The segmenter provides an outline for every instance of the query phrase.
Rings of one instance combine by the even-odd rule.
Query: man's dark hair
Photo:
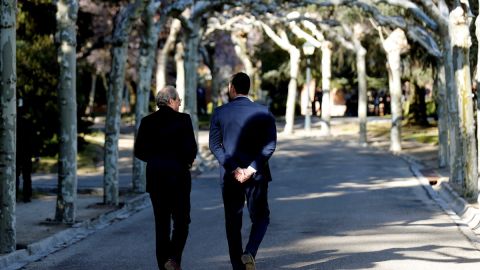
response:
[[[231,78],[231,83],[235,89],[235,90],[237,94],[248,95],[250,87],[250,79],[248,75],[242,72],[241,72],[234,74]]]

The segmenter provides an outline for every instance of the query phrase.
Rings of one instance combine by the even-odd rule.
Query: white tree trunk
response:
[[[60,122],[59,145],[58,172],[58,188],[55,218],[58,221],[71,224],[75,222],[76,214],[77,182],[77,124],[76,81],[76,22],[78,11],[78,2],[75,0],[60,0],[56,2],[57,8],[56,18],[57,24],[56,42],[58,43],[58,56],[60,72],[58,91]]]
[[[356,55],[357,76],[358,80],[358,110],[359,132],[359,142],[362,146],[367,144],[367,97],[366,64],[365,58],[366,54],[366,50],[361,44],[359,40],[354,40]]]
[[[449,138],[449,154],[450,182],[457,190],[463,186],[464,176],[463,170],[464,162],[462,143],[460,133],[460,125],[458,103],[458,95],[453,65],[452,54],[451,41],[448,28],[440,24],[440,35],[442,39],[443,49],[443,58],[445,69],[445,78],[447,93],[447,98],[448,122],[449,130],[448,134]]]
[[[156,84],[156,93],[164,87],[166,86],[166,69],[168,61],[168,57],[171,51],[174,49],[178,34],[181,29],[181,24],[180,20],[174,18],[171,25],[169,34],[162,49],[161,48],[157,58]]]
[[[198,50],[202,34],[201,23],[201,18],[195,18],[191,20],[192,28],[184,33],[184,53],[185,87],[184,112],[189,114],[191,117],[195,135],[198,142],[198,135],[199,125],[197,111],[197,83],[198,76],[197,72],[199,55]]]
[[[128,36],[133,22],[139,15],[148,0],[136,0],[135,4],[129,4],[126,8],[122,8],[116,17],[114,30],[112,40],[112,47],[111,51],[112,57],[112,61],[107,98],[107,112],[105,129],[104,164],[104,204],[119,205],[118,170],[118,144],[120,129],[121,113],[122,93],[124,86],[125,70],[128,48]]]
[[[438,164],[440,168],[446,167],[448,163],[449,158],[448,145],[448,118],[446,104],[447,100],[446,95],[445,68],[441,60],[437,60],[434,86],[435,84],[435,92],[438,122],[438,136],[439,140],[438,147]]]
[[[280,35],[278,35],[267,25],[261,22],[261,26],[262,26],[265,32],[276,44],[284,50],[289,52],[290,58],[290,81],[289,81],[287,98],[285,120],[286,121],[283,133],[288,134],[292,134],[293,132],[295,112],[295,107],[297,92],[297,81],[299,69],[300,57],[300,51],[295,46],[291,44],[284,30],[280,30]]]
[[[401,54],[406,52],[408,49],[407,39],[403,30],[397,28],[390,34],[388,38],[383,41],[383,47],[387,54],[387,58],[390,78],[389,83],[391,102],[392,125],[391,128],[391,139],[390,150],[393,152],[401,152],[401,136],[402,114],[402,108],[401,99],[402,95],[401,84]]]
[[[185,99],[185,72],[184,51],[184,47],[183,45],[180,41],[176,46],[175,56],[176,68],[176,74],[177,72],[176,81],[176,88],[180,98],[184,101]],[[179,111],[182,112],[184,111],[184,106],[180,106]],[[184,102],[183,105],[185,104]]]
[[[287,98],[285,119],[286,123],[283,132],[286,134],[292,134],[293,132],[295,113],[295,108],[297,93],[297,82],[299,69],[300,57],[300,51],[292,45],[289,51],[290,59],[290,80],[288,86],[288,91]]]
[[[324,124],[325,130],[321,132],[326,135],[330,135],[330,125],[332,104],[330,92],[331,74],[331,60],[333,44],[329,41],[324,41],[321,48],[322,54],[322,58],[321,62],[322,68],[322,96],[321,113],[321,117],[325,125]]]
[[[13,252],[16,248],[16,230],[15,205],[16,153],[16,52],[16,10],[17,4],[15,0],[0,0],[0,53],[2,56],[0,59],[0,78],[1,82],[0,87],[0,165],[0,254]]]
[[[471,43],[471,39],[469,29],[469,19],[467,13],[459,6],[450,13],[449,22],[453,51],[453,66],[455,70],[455,78],[458,91],[458,96],[460,123],[460,131],[463,149],[464,159],[465,164],[464,171],[464,195],[467,197],[477,196],[478,188],[478,182],[477,151],[475,127],[475,122],[473,110],[473,98],[470,73],[469,50]]]
[[[149,113],[148,107],[150,94],[152,77],[155,55],[157,47],[158,32],[155,26],[154,17],[157,7],[153,0],[150,0],[150,2],[143,12],[143,27],[140,47],[139,68],[139,80],[137,86],[137,95],[135,109],[135,140],[142,118]],[[146,165],[147,164],[133,156],[132,187],[134,192],[141,193],[146,192]]]

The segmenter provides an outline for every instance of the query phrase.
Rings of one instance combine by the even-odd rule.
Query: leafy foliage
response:
[[[27,117],[31,118],[36,133],[31,135],[37,147],[36,152],[41,155],[54,156],[58,150],[58,144],[57,133],[59,129],[58,104],[57,93],[58,85],[59,67],[57,63],[57,50],[54,39],[56,24],[55,14],[56,8],[52,1],[44,0],[36,0],[32,1],[23,1],[18,3],[17,44],[17,96],[23,100]],[[79,64],[78,70],[77,89],[85,89],[90,87],[81,84],[89,80],[82,77],[84,68]],[[78,124],[78,132],[85,132],[89,125],[79,119]],[[85,106],[86,99],[82,94],[78,95],[80,113]],[[81,147],[84,140],[78,140]],[[88,32],[83,31],[85,37]]]

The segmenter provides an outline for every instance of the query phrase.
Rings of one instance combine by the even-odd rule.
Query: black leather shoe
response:
[[[164,266],[166,270],[181,270],[180,266],[172,259],[169,259],[165,264]]]

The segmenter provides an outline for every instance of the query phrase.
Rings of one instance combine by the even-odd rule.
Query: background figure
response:
[[[221,184],[225,215],[226,230],[230,259],[234,270],[255,270],[255,257],[268,227],[270,211],[268,205],[268,183],[272,180],[268,162],[276,147],[276,129],[274,117],[265,106],[253,102],[247,97],[250,86],[250,78],[244,73],[233,74],[229,87],[229,94],[232,101],[226,105],[216,108],[211,120],[209,139],[210,149],[221,165]],[[241,233],[243,210],[246,201],[252,225],[248,241],[244,251],[243,249]]]
[[[156,237],[156,252],[157,262],[160,269],[173,270],[180,269],[183,250],[187,239],[190,220],[190,204],[191,178],[190,169],[197,153],[197,148],[191,119],[188,114],[178,112],[181,102],[176,89],[172,86],[167,86],[158,92],[156,99],[158,110],[142,119],[136,139],[134,151],[136,157],[147,162],[146,175],[146,190],[150,195],[154,212]],[[173,230],[171,231],[171,222],[173,220]]]
[[[18,101],[17,117],[16,148],[16,195],[19,199],[20,191],[20,177],[21,175],[23,180],[22,191],[22,201],[26,203],[31,202],[32,194],[32,181],[31,177],[32,171],[32,158],[34,155],[34,134],[33,125],[31,119],[27,116],[25,107],[23,103],[23,99],[19,98]]]
[[[206,90],[202,87],[200,85],[197,89],[197,111],[199,115],[204,115],[207,113],[206,100]]]

